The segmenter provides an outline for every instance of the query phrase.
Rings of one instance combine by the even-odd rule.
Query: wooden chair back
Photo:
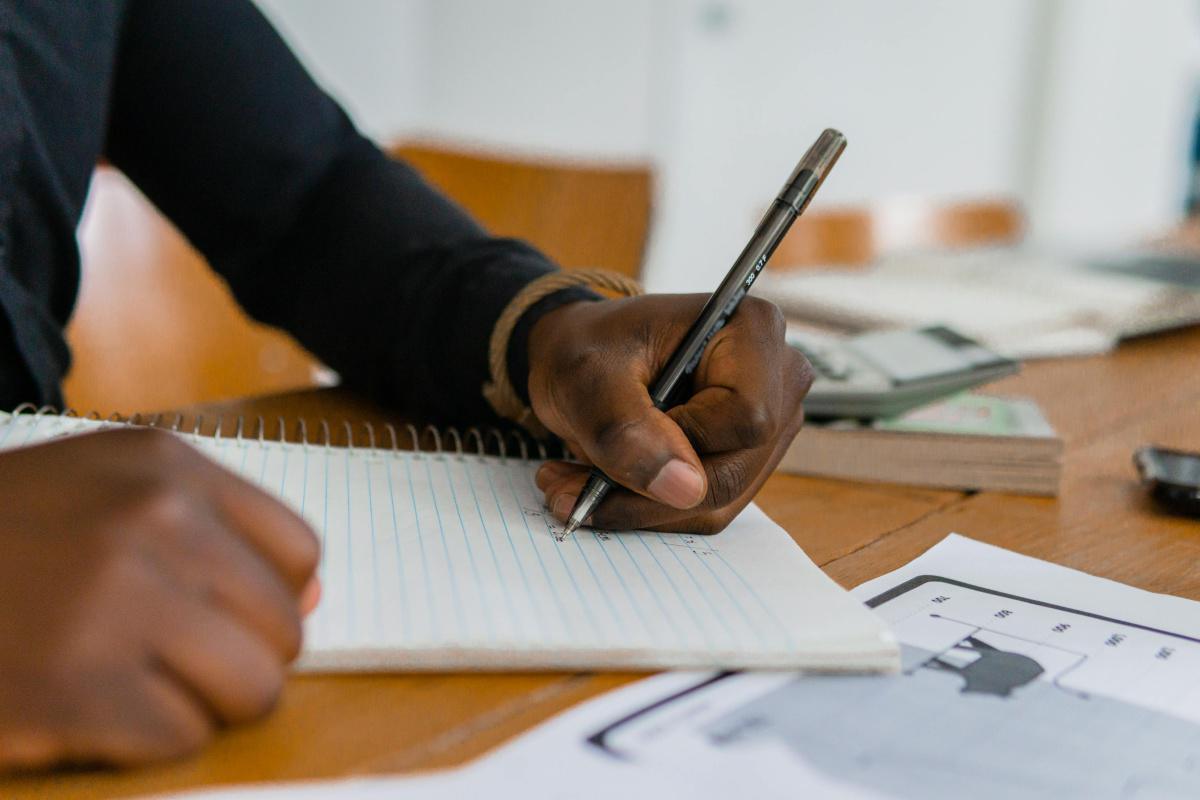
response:
[[[425,142],[396,145],[393,154],[413,165],[429,181],[458,202],[494,235],[523,239],[536,246],[564,268],[601,267],[635,277],[640,274],[650,227],[653,184],[651,170],[645,166],[620,166],[499,156]]]
[[[63,383],[67,406],[83,411],[132,413],[321,385],[330,381],[330,372],[286,334],[247,318],[224,283],[182,236],[120,172],[107,166],[96,171],[81,227],[82,276],[79,300],[66,334],[73,352],[73,368]],[[640,268],[650,223],[651,179],[649,169],[519,161],[416,144],[394,148],[431,181],[478,218],[494,234],[525,239],[567,267],[600,266],[636,275]]]
[[[869,263],[882,256],[903,251],[1014,244],[1020,240],[1024,229],[1024,217],[1018,203],[1004,199],[971,201],[942,204],[916,198],[897,198],[870,206],[812,211],[800,218],[780,245],[773,260],[783,268],[806,266],[857,266]]]

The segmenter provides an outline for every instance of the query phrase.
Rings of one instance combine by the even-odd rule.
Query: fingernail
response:
[[[680,459],[673,459],[663,466],[647,488],[650,495],[669,506],[681,509],[691,508],[702,501],[705,489],[704,479],[694,467]]]
[[[551,511],[554,516],[561,520],[566,520],[574,508],[577,498],[575,495],[567,495],[563,494],[554,499],[551,507]]]
[[[567,472],[570,468],[560,462],[545,462],[537,471],[535,475],[535,482],[539,489],[544,489],[553,481]]]

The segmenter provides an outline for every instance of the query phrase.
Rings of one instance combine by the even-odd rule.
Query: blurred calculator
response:
[[[895,416],[953,393],[981,385],[1018,371],[1019,363],[989,350],[973,340],[945,327],[937,326],[918,329],[877,331],[845,337],[788,327],[787,343],[804,353],[814,368],[816,379],[804,403],[806,414],[814,418],[853,418],[870,419]]]

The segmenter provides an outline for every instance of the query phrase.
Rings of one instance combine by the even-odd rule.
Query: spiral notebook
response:
[[[304,649],[297,668],[322,672],[434,670],[732,668],[811,668],[827,670],[886,670],[895,668],[899,653],[883,623],[818,569],[790,537],[752,505],[723,532],[714,536],[581,530],[567,537],[545,509],[533,478],[543,453],[496,433],[438,434],[434,450],[403,450],[405,431],[371,429],[368,446],[332,446],[327,423],[312,427],[317,442],[287,443],[264,437],[260,420],[255,434],[244,436],[242,426],[215,437],[175,431],[182,438],[225,467],[282,498],[310,522],[321,537],[323,600],[306,623]],[[72,416],[0,413],[0,450],[121,424]]]

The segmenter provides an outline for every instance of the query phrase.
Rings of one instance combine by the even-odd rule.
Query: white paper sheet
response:
[[[1168,285],[1133,275],[1085,269],[1068,261],[1004,249],[945,253],[923,253],[887,258],[871,271],[803,270],[781,276],[764,275],[756,291],[779,304],[790,317],[854,330],[944,324],[1004,354],[1022,359],[1109,352],[1121,338],[1200,321],[1200,293],[1188,288]]]

